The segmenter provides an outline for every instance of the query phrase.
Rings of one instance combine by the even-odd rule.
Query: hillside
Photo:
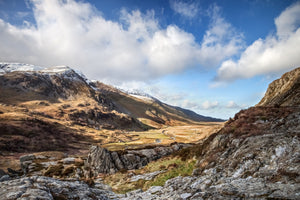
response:
[[[135,191],[127,194],[123,199],[146,199],[150,198],[155,199],[178,199],[182,198],[191,199],[300,199],[300,164],[299,160],[300,150],[300,110],[298,98],[300,93],[300,87],[299,83],[300,77],[300,67],[294,70],[283,75],[280,79],[276,80],[270,84],[265,96],[257,106],[241,111],[228,121],[221,130],[213,134],[199,144],[183,150],[176,155],[189,162],[195,157],[197,157],[195,168],[193,172],[193,176],[177,177],[169,180],[163,185],[150,187],[148,191],[142,192]]]
[[[187,143],[196,141],[208,135],[203,131],[207,129],[209,133],[221,127],[221,123],[203,124],[201,120],[197,120],[157,100],[142,99],[122,92],[115,88],[99,82],[95,83],[90,81],[82,74],[66,66],[60,66],[45,68],[26,64],[12,63],[0,63],[0,151],[2,152],[0,166],[6,166],[6,161],[17,159],[18,156],[27,152],[58,151],[74,154],[86,155],[90,144],[105,145],[113,149],[125,148],[129,144],[134,148],[140,145],[147,145],[150,141],[150,145],[156,145],[156,140],[162,145],[168,145],[174,142],[183,142]],[[181,125],[193,125],[198,126],[197,130],[204,130],[195,132],[194,129],[188,131],[175,127]],[[172,133],[166,135],[156,128],[165,128]],[[196,137],[189,138],[187,132],[192,132]]]
[[[297,68],[293,70],[284,74],[281,78],[274,81],[270,84],[263,99],[256,105],[259,106],[299,106],[300,104],[300,68]]]
[[[179,125],[193,124],[197,124],[197,122],[223,122],[223,120],[210,117],[206,117],[198,114],[192,111],[185,109],[179,107],[171,106],[162,102],[155,98],[149,96],[133,94],[129,94],[112,87],[99,82],[94,83],[98,89],[105,95],[107,99],[110,99],[113,103],[117,111],[131,116],[138,119],[143,123],[153,127],[160,128],[164,125],[170,126]]]

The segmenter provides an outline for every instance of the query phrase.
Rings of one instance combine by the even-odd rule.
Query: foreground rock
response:
[[[146,165],[152,161],[171,154],[185,147],[192,146],[188,144],[176,144],[178,143],[165,147],[164,146],[146,149],[136,150],[129,150],[122,152],[111,152],[106,149],[99,146],[92,146],[89,153],[88,158],[85,164],[85,169],[89,169],[89,173],[88,177],[96,177],[100,173],[114,173],[120,170],[127,170],[138,169]]]
[[[67,155],[60,152],[52,152],[51,154],[46,152],[39,153],[26,155],[20,157],[20,163],[23,174],[27,176],[34,176],[32,175],[41,176],[46,176],[51,177],[68,179],[79,180],[83,178],[84,164],[84,158],[80,157],[66,157]]]
[[[12,180],[1,182],[0,187],[0,199],[10,200],[15,199],[21,200],[34,199],[44,200],[63,199],[87,199],[85,200],[94,199],[104,200],[111,199],[116,199],[117,197],[114,193],[109,190],[107,190],[107,186],[97,183],[95,187],[91,187],[84,182],[76,181],[71,182],[67,181],[62,181],[55,179],[47,177],[39,176],[20,178]]]
[[[266,183],[263,178],[254,178],[250,176],[247,178],[234,178],[228,177],[218,178],[219,173],[212,176],[208,175],[197,177],[178,177],[168,180],[164,186],[153,186],[146,191],[138,190],[127,193],[125,197],[119,199],[123,200],[140,199],[148,200],[159,199],[166,199],[170,200],[185,199],[197,200],[206,199],[277,199],[299,199],[300,197],[299,190],[300,192],[300,184],[288,184],[279,182],[271,183]],[[217,178],[217,183],[213,180]]]

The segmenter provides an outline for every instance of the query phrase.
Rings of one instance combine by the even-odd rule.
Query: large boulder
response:
[[[135,150],[129,150],[121,152],[112,152],[106,149],[99,146],[91,146],[89,154],[87,159],[85,163],[85,168],[88,172],[85,176],[96,176],[100,173],[114,173],[122,169],[129,170],[138,169],[146,165],[152,161],[171,154],[172,153],[190,145],[186,144],[173,144],[170,146],[163,146],[145,149]]]

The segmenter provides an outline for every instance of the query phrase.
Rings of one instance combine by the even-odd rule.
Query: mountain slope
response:
[[[300,199],[300,106],[298,97],[300,93],[300,86],[298,81],[300,77],[299,68],[287,73],[279,79],[271,83],[265,96],[258,106],[243,110],[236,114],[234,118],[228,121],[221,130],[205,139],[202,143],[181,151],[177,155],[182,157],[185,160],[190,160],[194,157],[198,157],[193,176],[179,177],[168,180],[163,187],[156,188],[152,187],[148,191],[142,192],[132,192],[122,199],[136,199],[140,198],[165,199],[179,199],[185,197],[192,199]]]
[[[256,105],[259,106],[299,106],[300,104],[300,68],[297,68],[293,70],[284,74],[281,78],[274,81],[270,84],[265,95],[261,101]]]
[[[224,120],[203,116],[198,114],[192,111],[185,109],[179,107],[171,106],[162,102],[155,98],[148,96],[137,94],[129,94],[112,87],[96,81],[95,85],[102,93],[106,95],[106,98],[111,99],[115,106],[118,111],[129,115],[140,120],[144,123],[150,126],[156,127],[158,128],[163,126],[161,125],[166,125],[170,126],[175,125],[196,124],[198,122],[221,122]]]
[[[99,83],[94,83],[90,81],[82,74],[66,66],[59,66],[47,68],[24,64],[14,63],[0,63],[0,140],[1,142],[0,149],[7,152],[24,152],[45,151],[58,149],[76,151],[87,150],[89,144],[103,144],[125,142],[132,141],[134,137],[124,133],[130,131],[142,131],[152,128],[158,128],[173,125],[197,124],[198,122],[169,106],[158,101],[150,101],[146,99],[140,99],[120,91],[115,88]]]

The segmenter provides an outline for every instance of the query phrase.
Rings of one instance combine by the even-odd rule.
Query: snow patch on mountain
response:
[[[40,72],[45,73],[64,73],[68,71],[71,71],[72,69],[70,67],[62,65],[63,66],[55,66],[43,69],[44,70],[40,70]]]
[[[47,68],[28,64],[20,63],[6,63],[2,62],[1,64],[0,62],[0,75],[4,75],[4,74],[16,71],[21,72],[35,72],[39,73],[52,75],[53,74],[61,74],[65,75],[65,78],[70,78],[74,79],[79,78],[73,75],[77,74],[80,77],[89,85],[95,90],[97,90],[93,82],[88,79],[83,73],[77,70],[75,70],[69,67],[64,65],[49,67]]]
[[[123,92],[136,98],[146,101],[151,101],[151,102],[155,101],[159,101],[159,100],[152,96],[142,91],[134,89],[135,90],[129,90],[119,89]]]
[[[128,94],[134,97],[145,101],[152,102],[154,101],[154,99],[146,96],[137,95],[133,94]]]
[[[9,73],[15,71],[37,71],[45,69],[42,67],[28,64],[20,63],[0,63],[0,69],[3,74],[5,73]]]

